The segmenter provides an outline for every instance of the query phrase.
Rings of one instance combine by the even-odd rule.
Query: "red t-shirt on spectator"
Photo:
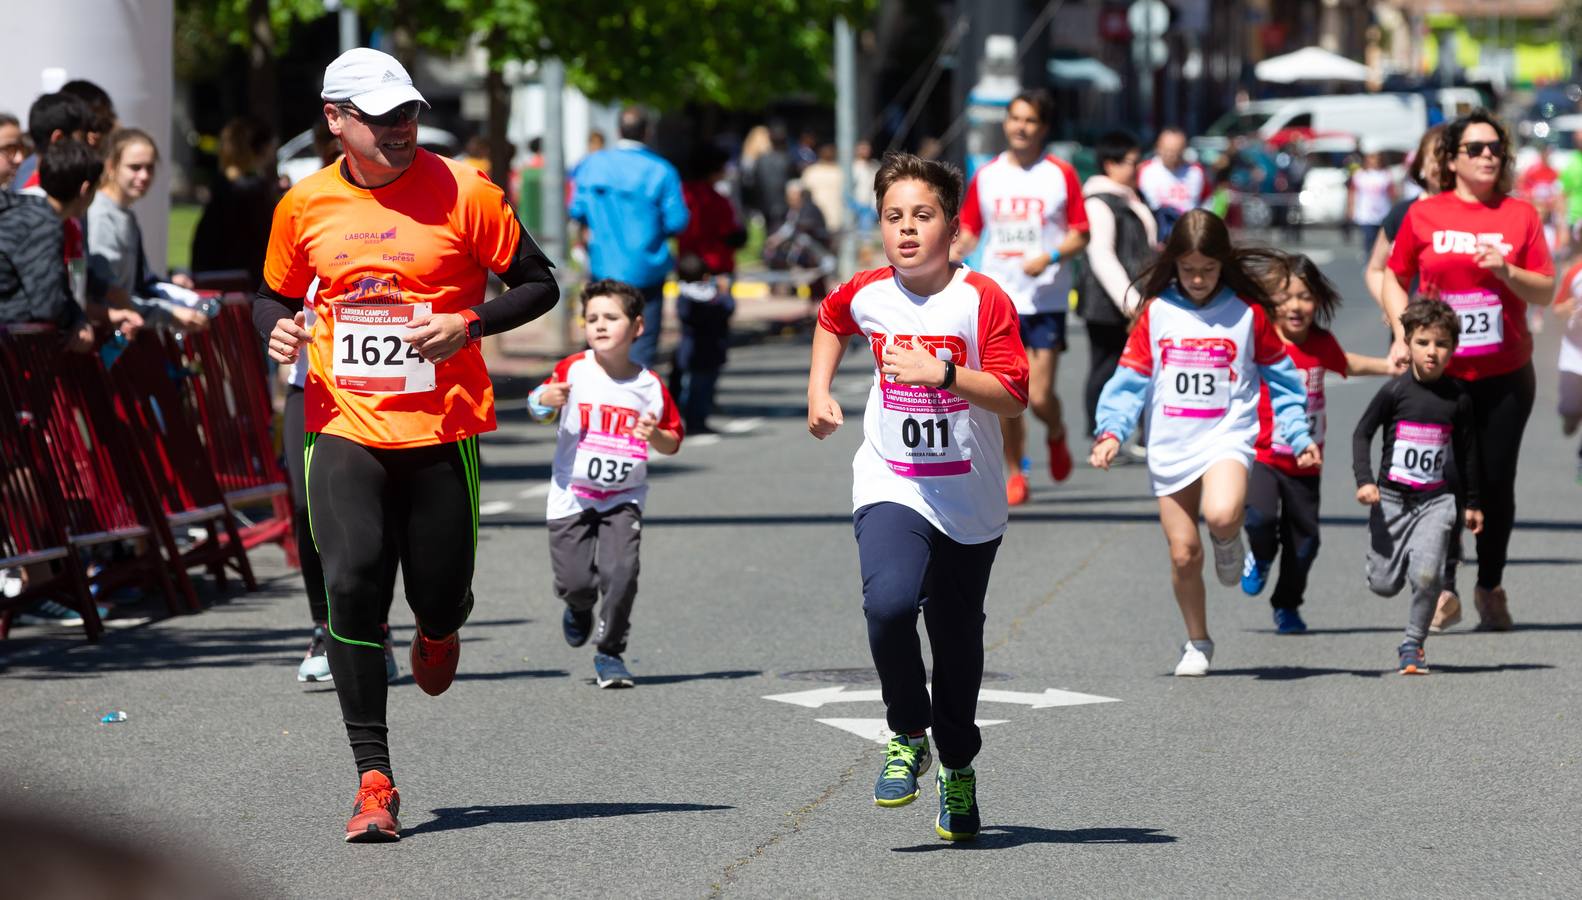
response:
[[[1345,377],[1349,375],[1349,368],[1344,351],[1329,331],[1313,326],[1302,343],[1287,343],[1285,348],[1294,365],[1303,376],[1308,398],[1307,413],[1310,435],[1322,451],[1327,423],[1324,383],[1325,371],[1331,371]],[[1274,439],[1274,418],[1267,382],[1260,387],[1259,408],[1259,432],[1255,442],[1256,460],[1286,474],[1299,477],[1318,476],[1320,468],[1298,468],[1292,448]]]
[[[712,274],[726,274],[735,272],[735,250],[726,240],[741,229],[731,202],[718,192],[710,181],[696,180],[683,183],[682,192],[690,216],[688,224],[678,237],[678,250],[681,255],[697,254]]]
[[[1490,271],[1479,268],[1475,260],[1481,243],[1497,243],[1510,265],[1545,275],[1553,275],[1553,263],[1537,212],[1528,202],[1506,196],[1489,205],[1461,199],[1450,191],[1412,203],[1403,221],[1388,266],[1403,286],[1420,279],[1419,294],[1444,300],[1456,310],[1461,323],[1460,341],[1446,372],[1465,381],[1495,376],[1518,370],[1531,360],[1533,344],[1526,322],[1526,303]]]

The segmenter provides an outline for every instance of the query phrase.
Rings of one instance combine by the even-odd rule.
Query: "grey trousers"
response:
[[[631,612],[637,591],[642,514],[636,503],[627,503],[603,512],[591,508],[577,515],[547,521],[555,591],[568,607],[579,612],[592,609],[602,596],[592,640],[599,652],[618,656],[625,651]]]
[[[1420,643],[1425,640],[1444,580],[1445,563],[1457,514],[1456,500],[1453,494],[1445,493],[1424,499],[1386,488],[1381,490],[1381,501],[1371,509],[1369,521],[1370,545],[1364,566],[1370,589],[1382,596],[1396,596],[1408,582],[1413,593],[1405,635],[1407,639]]]

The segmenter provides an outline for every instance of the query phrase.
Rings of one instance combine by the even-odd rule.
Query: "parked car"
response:
[[[1211,163],[1228,148],[1232,139],[1244,136],[1267,140],[1284,131],[1297,131],[1320,135],[1328,134],[1367,135],[1383,147],[1406,150],[1413,148],[1428,125],[1427,103],[1420,94],[1353,94],[1256,101],[1226,114],[1192,142],[1201,162]]]
[[[313,130],[309,129],[298,134],[282,144],[277,153],[277,170],[293,184],[323,167],[313,146]],[[419,146],[444,157],[454,157],[461,151],[461,143],[455,135],[440,128],[419,124],[417,138]]]

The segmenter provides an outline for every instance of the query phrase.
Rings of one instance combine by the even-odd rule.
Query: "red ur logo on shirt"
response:
[[[1033,220],[1042,221],[1045,214],[1045,205],[1043,199],[1024,197],[995,197],[993,216],[998,220],[1022,221]]]
[[[1237,343],[1230,338],[1212,337],[1199,338],[1189,337],[1187,338],[1163,338],[1159,340],[1159,347],[1162,354],[1165,349],[1172,348],[1178,348],[1184,350],[1204,350],[1221,349],[1230,360],[1234,360],[1237,355]],[[1233,367],[1229,373],[1229,377],[1232,381],[1236,380],[1236,372]]]
[[[1509,255],[1514,247],[1505,241],[1502,233],[1473,233],[1450,230],[1433,231],[1432,240],[1433,253],[1442,254],[1457,254],[1476,255],[1481,244],[1487,244],[1496,247],[1502,255]]]
[[[874,330],[870,337],[871,348],[878,364],[883,365],[883,349],[889,343],[907,347],[919,347],[934,353],[937,357],[941,348],[950,352],[949,360],[963,365],[967,358],[967,344],[960,336],[950,335],[888,335]]]
[[[579,403],[580,430],[584,435],[591,430],[619,436],[631,436],[640,416],[640,412],[634,409],[607,404]],[[596,429],[591,428],[595,407],[597,407],[599,416],[599,425]]]

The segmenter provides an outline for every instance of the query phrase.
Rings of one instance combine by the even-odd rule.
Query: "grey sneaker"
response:
[[[326,653],[327,637],[325,628],[317,624],[313,630],[312,636],[308,650],[299,666],[297,680],[304,683],[328,682],[332,680]]]
[[[594,657],[594,664],[597,684],[601,689],[620,688],[630,688],[635,685],[635,681],[620,656],[600,653],[596,653]]]
[[[1241,581],[1246,556],[1246,552],[1240,532],[1226,543],[1210,535],[1214,558],[1215,570],[1218,581],[1224,586],[1235,586]]]

